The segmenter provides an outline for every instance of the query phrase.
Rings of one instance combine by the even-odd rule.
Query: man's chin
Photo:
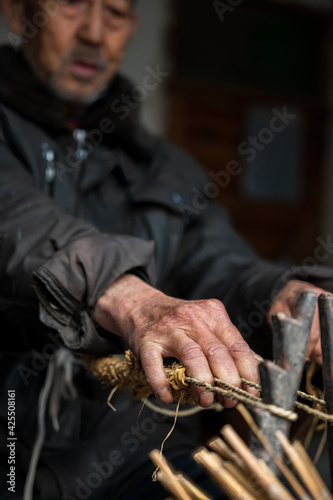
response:
[[[61,101],[70,104],[82,106],[88,106],[92,104],[105,94],[107,88],[107,84],[103,86],[98,89],[90,90],[83,88],[80,86],[77,88],[67,88],[51,83],[50,83],[49,87],[54,95]]]

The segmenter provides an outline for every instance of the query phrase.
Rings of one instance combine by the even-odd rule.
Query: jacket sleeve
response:
[[[110,352],[112,342],[97,333],[92,317],[92,312],[99,297],[114,281],[126,272],[133,272],[149,282],[154,281],[154,244],[137,238],[99,233],[94,227],[79,219],[64,213],[50,198],[34,187],[29,173],[4,144],[0,143],[0,310],[6,314],[14,304],[16,309],[20,304],[29,305],[37,311],[38,304],[37,294],[40,306],[40,320],[47,326],[58,330],[65,344],[73,349],[98,353]],[[24,326],[25,317],[15,319]]]

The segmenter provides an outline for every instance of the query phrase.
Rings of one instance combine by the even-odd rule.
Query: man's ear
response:
[[[0,0],[1,9],[4,15],[5,20],[10,29],[15,33],[19,35],[22,34],[23,25],[24,7],[24,0]]]

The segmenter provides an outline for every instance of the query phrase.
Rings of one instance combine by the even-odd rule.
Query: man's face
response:
[[[41,81],[47,84],[59,95],[66,100],[74,102],[87,103],[94,101],[113,79],[124,54],[124,50],[136,27],[136,17],[132,7],[132,0],[51,0],[55,6],[53,14],[47,14],[47,21],[42,28],[38,28],[35,36],[22,46],[23,54],[30,64]],[[38,11],[47,13],[47,0],[20,0],[26,4],[20,22],[24,33],[24,17],[28,18],[32,24]]]

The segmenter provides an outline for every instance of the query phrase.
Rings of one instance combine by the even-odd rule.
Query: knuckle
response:
[[[175,326],[183,330],[190,331],[191,329],[196,330],[197,326],[202,323],[202,308],[195,302],[189,302],[183,303],[178,305],[174,311],[175,317]]]
[[[216,299],[206,299],[208,300],[190,301],[184,301],[176,306],[173,311],[175,320],[185,325],[189,328],[197,329],[199,325],[211,328],[209,325],[213,325],[217,320],[224,321],[228,319],[228,315],[223,303]]]
[[[185,319],[187,320],[191,318],[193,314],[193,309],[195,309],[194,304],[195,303],[189,302],[185,302],[185,301],[176,305],[174,309],[173,310],[173,314],[177,319],[182,321]]]
[[[138,354],[137,355],[145,369],[150,369],[150,367],[158,366],[162,364],[162,355],[167,349],[163,348],[163,345],[147,341],[149,342],[145,342],[138,346],[136,350]]]
[[[221,314],[222,313],[226,314],[226,310],[225,307],[223,303],[217,299],[210,299],[206,300],[207,307],[208,306],[214,310],[215,310]]]
[[[228,350],[226,346],[220,342],[218,341],[211,341],[206,347],[205,353],[207,358],[210,359],[213,357],[217,355],[221,355],[223,356],[227,354]]]
[[[154,342],[148,341],[147,340],[141,342],[137,344],[137,351],[138,349],[140,359],[146,359],[147,361],[153,358],[156,358],[156,350],[157,352],[156,346]]]
[[[203,352],[201,348],[198,344],[192,343],[186,343],[181,347],[180,352],[181,359],[190,359],[192,360],[197,359],[203,356]]]
[[[253,356],[251,354],[251,350],[247,343],[243,341],[235,341],[230,347],[229,351],[230,353],[233,358],[241,358],[249,356]]]
[[[212,306],[224,309],[224,305],[220,300],[213,298],[211,299],[208,300],[208,301],[210,304]]]

